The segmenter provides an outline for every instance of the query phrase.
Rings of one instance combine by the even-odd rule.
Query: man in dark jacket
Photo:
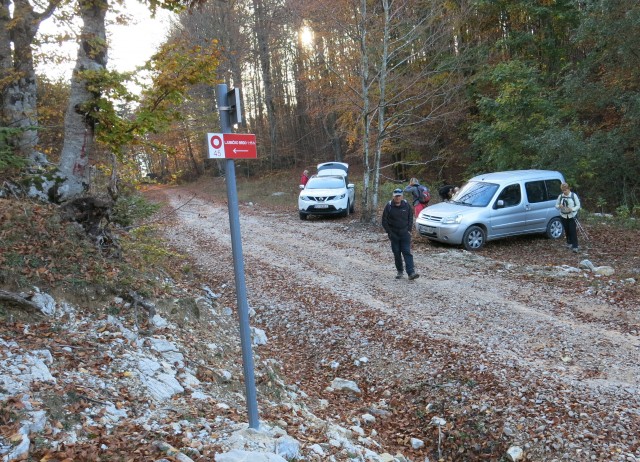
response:
[[[403,189],[395,189],[393,192],[393,199],[385,206],[382,217],[382,225],[389,237],[397,271],[396,279],[401,279],[403,276],[403,257],[409,280],[413,280],[419,277],[414,268],[413,256],[411,253],[411,233],[413,222],[413,212],[410,205],[403,198]]]

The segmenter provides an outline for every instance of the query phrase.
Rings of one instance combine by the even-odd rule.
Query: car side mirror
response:
[[[496,208],[503,208],[505,204],[504,201],[505,200],[498,200],[496,203]]]
[[[303,190],[305,187],[305,185],[300,184],[299,187],[300,190]]]
[[[346,186],[350,189],[351,189],[355,188],[355,184],[351,183],[350,183]]]

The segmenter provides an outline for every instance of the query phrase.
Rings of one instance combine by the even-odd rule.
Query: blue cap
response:
[[[399,188],[393,190],[393,196],[403,196],[403,190]]]

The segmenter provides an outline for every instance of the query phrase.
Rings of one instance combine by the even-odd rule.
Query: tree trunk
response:
[[[363,180],[362,221],[367,222],[373,222],[377,219],[375,215],[376,211],[373,205],[374,194],[371,183],[372,172],[370,158],[370,107],[369,84],[369,67],[367,43],[367,19],[367,0],[362,0],[361,7],[361,24],[359,30],[360,35],[361,69],[361,73],[360,78],[362,90],[362,109],[361,113],[363,130],[363,141],[362,139],[364,173]]]
[[[270,149],[270,160],[272,166],[274,164],[277,148],[277,131],[275,109],[273,83],[271,72],[271,64],[269,52],[269,22],[266,17],[266,13],[263,0],[253,0],[255,23],[255,31],[258,44],[258,52],[262,74],[264,89],[265,102],[267,113],[269,127]]]
[[[107,55],[105,17],[108,6],[108,0],[80,0],[79,5],[80,13],[83,23],[76,64],[72,75],[70,96],[67,111],[65,117],[65,137],[59,167],[59,174],[63,181],[58,190],[59,199],[66,200],[81,195],[88,188],[90,181],[90,174],[89,163],[94,150],[94,120],[91,113],[96,109],[92,102],[98,95],[89,91],[83,71],[101,71],[105,69],[107,61]]]
[[[38,143],[37,83],[32,51],[34,39],[42,21],[51,16],[58,5],[59,1],[50,2],[42,13],[36,13],[28,0],[14,0],[13,18],[10,17],[9,0],[2,0],[0,11],[0,81],[6,80],[6,85],[2,89],[2,121],[10,127],[22,130],[11,142],[21,155],[34,163],[42,164],[46,162],[45,156],[35,150]]]
[[[382,0],[382,4],[384,13],[383,18],[383,31],[382,58],[379,65],[378,78],[379,99],[378,108],[378,124],[376,136],[376,147],[374,155],[374,178],[372,202],[372,209],[377,210],[379,194],[380,176],[380,171],[383,145],[387,135],[386,131],[387,83],[389,56],[389,39],[390,33],[389,29],[390,17],[390,12],[389,0]]]

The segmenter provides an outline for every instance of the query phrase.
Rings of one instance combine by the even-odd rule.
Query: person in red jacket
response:
[[[309,179],[309,174],[308,170],[304,170],[301,176],[300,181],[300,185],[305,186]]]

